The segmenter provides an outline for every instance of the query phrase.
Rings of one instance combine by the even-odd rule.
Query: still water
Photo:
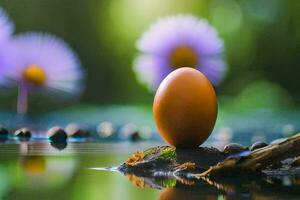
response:
[[[300,192],[297,191],[300,184],[300,180],[296,177],[275,177],[268,179],[256,181],[254,180],[242,182],[235,181],[208,184],[202,181],[192,181],[168,179],[162,180],[152,179],[148,177],[141,178],[133,176],[126,176],[118,172],[114,171],[97,170],[98,168],[110,166],[117,166],[126,160],[129,155],[135,151],[158,145],[160,143],[132,143],[128,142],[118,143],[78,142],[70,142],[65,149],[60,150],[52,146],[46,141],[33,141],[29,142],[2,142],[0,145],[1,152],[0,157],[0,199],[41,199],[46,200],[75,199],[95,199],[99,200],[104,199],[141,200],[149,200],[158,199],[162,200],[181,199],[286,199],[300,199]]]
[[[63,150],[56,149],[46,142],[36,142],[26,143],[24,142],[19,144],[6,144],[2,143],[0,146],[1,151],[0,158],[0,199],[53,199],[57,200],[62,199],[145,199],[157,199],[159,195],[160,191],[153,189],[141,189],[137,188],[124,176],[116,172],[93,170],[91,168],[98,167],[119,165],[136,149],[145,148],[151,144],[140,144],[134,145],[127,143],[117,143],[111,144],[91,143],[87,142],[81,143],[69,143],[67,147]]]

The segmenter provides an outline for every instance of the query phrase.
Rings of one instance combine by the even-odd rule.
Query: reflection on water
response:
[[[130,181],[138,188],[153,188],[161,190],[159,197],[160,200],[172,200],[187,199],[191,200],[196,199],[262,199],[266,200],[277,199],[300,199],[299,183],[300,177],[289,177],[285,176],[281,177],[271,177],[258,179],[249,177],[246,179],[224,179],[220,180],[200,179],[188,180],[178,177],[139,177],[132,174],[126,174]]]
[[[159,196],[159,200],[181,200],[185,199],[192,200],[197,200],[201,199],[206,200],[215,200],[219,198],[217,197],[222,197],[222,196],[217,194],[205,195],[200,195],[195,192],[194,192],[191,190],[183,189],[171,188],[167,188],[163,190],[162,191]]]
[[[40,141],[33,141],[29,142],[12,142],[0,143],[0,199],[49,199],[53,200],[66,199],[95,199],[99,200],[104,199],[144,200],[157,199],[161,200],[194,199],[275,199],[299,199],[300,195],[300,178],[283,176],[279,177],[271,177],[261,180],[192,180],[172,176],[166,177],[159,176],[155,177],[142,177],[131,174],[123,175],[115,170],[105,171],[100,167],[112,166],[116,166],[126,160],[130,154],[138,149],[144,149],[158,144],[140,143],[110,143],[74,142],[70,143],[62,150],[52,146],[46,142]]]
[[[116,172],[115,173],[106,171],[92,170],[89,168],[117,165],[127,158],[136,149],[149,147],[149,144],[140,144],[134,145],[122,143],[107,144],[93,143],[69,143],[65,149],[60,150],[45,141],[40,141],[22,142],[18,143],[14,142],[0,143],[0,199],[49,199],[53,200],[66,199],[98,199],[96,200],[106,199],[157,199],[159,191],[152,189],[137,189],[122,175]]]
[[[215,194],[207,195],[200,195],[190,190],[181,189],[173,188],[166,188],[161,192],[159,196],[159,200],[174,200],[189,199],[189,200],[204,199],[211,200],[218,199],[219,195]]]

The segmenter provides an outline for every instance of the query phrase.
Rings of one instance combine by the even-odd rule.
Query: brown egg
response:
[[[201,145],[210,135],[214,127],[217,115],[217,103],[215,91],[209,80],[200,72],[196,69],[184,67],[176,70],[171,73],[163,80],[158,89],[154,98],[153,111],[154,119],[159,132],[163,139],[172,146],[184,148],[192,148]]]

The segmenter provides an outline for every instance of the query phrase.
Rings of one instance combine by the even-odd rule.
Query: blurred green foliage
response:
[[[298,66],[300,62],[299,52],[300,46],[300,1],[284,0],[261,1],[257,0],[247,0],[243,1],[231,0],[163,0],[29,0],[0,0],[0,5],[5,8],[16,25],[16,32],[37,31],[50,32],[64,38],[77,52],[87,73],[86,90],[80,102],[91,104],[151,104],[153,95],[136,81],[132,68],[132,61],[136,54],[135,42],[146,28],[159,17],[181,13],[190,13],[208,19],[211,24],[216,27],[225,42],[226,50],[226,58],[229,64],[229,69],[227,77],[217,89],[220,96],[235,97],[241,93],[248,94],[244,90],[259,80],[269,83],[256,85],[252,90],[256,91],[258,97],[266,98],[272,101],[272,97],[266,97],[269,90],[273,91],[272,87],[281,91],[278,102],[300,102],[300,93],[298,87],[300,82],[298,76],[300,70]],[[11,106],[11,100],[12,96],[4,98],[2,105]],[[43,103],[36,103],[34,109],[45,110]],[[256,98],[244,98],[244,101],[253,102]],[[40,102],[38,98],[33,102]]]

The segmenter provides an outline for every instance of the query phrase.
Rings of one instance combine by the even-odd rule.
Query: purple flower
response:
[[[77,57],[67,44],[62,40],[54,36],[47,34],[33,33],[24,34],[18,35],[11,39],[9,46],[13,58],[13,62],[10,62],[10,69],[5,71],[5,76],[11,83],[15,83],[19,88],[18,109],[20,113],[25,113],[27,109],[27,96],[29,92],[38,91],[42,91],[47,95],[51,92],[66,94],[66,93],[73,94],[77,94],[81,92],[82,86],[81,81],[83,77],[83,74]]]
[[[3,74],[5,69],[6,69],[9,62],[9,58],[8,54],[7,43],[10,38],[10,37],[14,30],[14,25],[9,19],[5,11],[1,8],[0,9],[0,84],[2,84],[4,83],[4,79]]]
[[[7,40],[10,37],[14,30],[14,25],[10,20],[5,11],[1,8],[0,9],[0,44],[1,44]]]
[[[197,69],[207,76],[210,81],[216,86],[221,81],[225,74],[226,70],[226,64],[222,58],[222,54],[224,50],[223,41],[219,38],[215,29],[209,25],[207,21],[190,15],[178,15],[163,18],[154,23],[142,36],[137,43],[137,47],[141,54],[134,60],[134,69],[140,81],[147,84],[151,90],[156,90],[163,78],[175,69],[182,67],[192,67]]]

